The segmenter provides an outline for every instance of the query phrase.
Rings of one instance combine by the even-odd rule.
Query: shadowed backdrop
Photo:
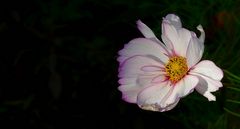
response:
[[[61,128],[80,129],[102,128],[111,129],[150,129],[154,128],[165,129],[181,128],[186,129],[237,129],[239,125],[239,84],[240,46],[239,42],[240,34],[239,9],[240,3],[230,0],[209,1],[205,0],[200,1],[182,0],[168,1],[170,0],[132,1],[126,0],[112,1],[104,0],[100,1],[94,0],[33,0],[31,1],[10,1],[0,4],[0,72],[1,76],[0,87],[0,128],[4,129],[16,127],[28,128],[55,129]],[[142,110],[135,105],[124,102],[121,98],[121,92],[116,89],[119,85],[117,76],[118,72],[117,52],[129,41],[134,38],[143,37],[136,27],[136,22],[139,18],[150,27],[160,39],[161,32],[161,20],[169,13],[174,13],[180,16],[184,27],[194,31],[199,35],[196,26],[201,24],[206,32],[204,59],[213,60],[221,68],[227,71],[223,80],[224,87],[214,94],[217,98],[217,102],[210,102],[202,96],[195,92],[180,100],[179,104],[171,111],[162,113]]]

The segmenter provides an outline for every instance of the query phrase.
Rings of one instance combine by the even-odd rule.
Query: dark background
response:
[[[121,0],[117,1],[99,0],[34,0],[30,1],[8,1],[0,4],[0,72],[1,76],[0,87],[0,129],[17,128],[23,128],[56,129],[60,128],[81,129],[101,128],[110,129],[172,129],[176,128],[191,129],[238,129],[239,101],[238,88],[240,80],[239,76],[239,36],[240,32],[239,19],[240,4],[232,0],[204,1],[178,0],[173,1],[163,0],[139,1]],[[214,94],[218,97],[216,102],[208,102],[207,99],[195,92],[181,100],[175,109],[162,113],[142,110],[135,105],[124,102],[121,98],[121,92],[117,90],[118,84],[118,70],[117,53],[129,40],[142,36],[136,27],[136,22],[139,18],[152,29],[159,38],[161,34],[161,19],[169,13],[174,13],[180,16],[185,27],[199,34],[195,27],[201,23],[206,33],[204,59],[212,60],[220,67],[230,72],[224,78],[224,88]],[[234,88],[227,90],[227,86]]]

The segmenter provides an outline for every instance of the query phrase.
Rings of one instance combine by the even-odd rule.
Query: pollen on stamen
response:
[[[166,73],[169,78],[169,80],[173,83],[175,83],[182,79],[187,73],[188,72],[188,68],[186,58],[180,56],[176,56],[171,58],[170,58],[168,62],[165,66]]]

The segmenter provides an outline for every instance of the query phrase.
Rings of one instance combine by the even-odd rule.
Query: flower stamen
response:
[[[175,56],[171,58],[170,58],[168,62],[165,66],[165,68],[167,75],[169,78],[169,79],[172,83],[176,83],[177,82],[181,79],[187,74],[188,70],[188,68],[186,58],[179,56]]]

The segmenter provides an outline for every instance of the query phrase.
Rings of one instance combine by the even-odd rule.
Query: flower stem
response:
[[[230,103],[240,104],[240,101],[230,99],[226,99],[226,102],[232,102]]]
[[[236,113],[232,111],[225,107],[222,108],[226,111],[226,112],[235,116],[240,117],[240,114],[238,113]]]
[[[232,90],[240,92],[240,89],[235,87],[225,87],[231,89]]]
[[[240,81],[240,77],[235,75],[227,70],[223,70],[224,72],[234,79],[238,80],[239,81]]]

